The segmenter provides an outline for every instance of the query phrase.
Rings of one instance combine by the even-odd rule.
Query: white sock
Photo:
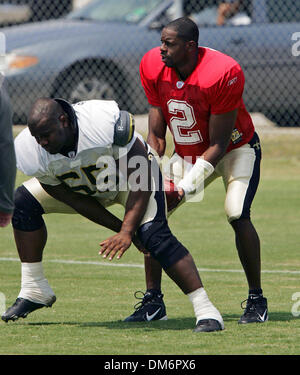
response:
[[[22,273],[21,282],[21,290],[18,297],[30,300],[30,301],[47,305],[53,302],[55,295],[48,282],[44,275],[43,269],[42,262],[37,262],[33,263],[21,263],[21,275]]]
[[[222,327],[222,329],[224,329],[224,325],[222,317],[220,313],[216,308],[211,302],[208,297],[206,292],[203,287],[202,287],[188,294],[188,296],[193,305],[194,310],[196,318],[196,324],[199,320],[206,319],[213,319],[218,320]]]

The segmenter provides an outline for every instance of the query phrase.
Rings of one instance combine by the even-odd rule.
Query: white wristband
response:
[[[184,190],[185,194],[187,194],[191,193],[200,188],[203,187],[204,180],[208,177],[213,173],[214,169],[213,165],[207,161],[201,158],[198,158],[196,162],[191,169],[184,178],[180,181],[179,182],[177,186],[182,189]]]

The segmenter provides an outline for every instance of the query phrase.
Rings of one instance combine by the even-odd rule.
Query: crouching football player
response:
[[[119,110],[118,105],[113,101],[92,100],[71,105],[62,99],[40,98],[34,104],[28,117],[28,127],[19,134],[15,141],[18,168],[26,174],[34,177],[15,190],[15,212],[12,220],[16,244],[21,262],[21,289],[16,301],[1,317],[5,322],[23,317],[37,309],[51,306],[57,299],[43,272],[42,257],[47,238],[47,232],[43,217],[46,213],[79,213],[94,222],[113,230],[116,234],[101,242],[100,254],[111,259],[115,257],[120,258],[133,242],[139,249],[147,252],[160,263],[165,272],[189,298],[193,305],[196,317],[196,332],[224,330],[223,317],[210,301],[205,291],[195,264],[190,253],[172,234],[167,223],[165,198],[161,174],[149,147],[134,130],[133,118],[128,112]],[[122,204],[125,208],[125,213],[122,221],[110,213],[106,208],[115,203]],[[145,319],[151,319],[151,315],[160,314],[160,319],[166,319],[166,312],[154,306],[154,310],[149,312]],[[141,163],[143,173],[139,175]]]

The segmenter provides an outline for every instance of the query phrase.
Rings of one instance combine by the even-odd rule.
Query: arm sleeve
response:
[[[42,151],[35,140],[31,135],[27,127],[19,133],[15,140],[15,148],[17,164],[17,168],[24,174],[27,176],[36,177],[41,183],[54,186],[61,183],[51,172],[47,166],[47,162],[45,162],[45,157],[42,156]]]
[[[225,73],[222,78],[218,81],[209,89],[208,94],[212,114],[220,114],[229,112],[237,108],[239,108],[242,102],[242,98],[244,87],[245,80],[243,72],[238,63]]]
[[[0,211],[7,213],[12,213],[14,208],[14,192],[16,173],[16,160],[12,130],[12,113],[8,96],[3,86],[0,89],[0,150],[1,154],[0,159]]]

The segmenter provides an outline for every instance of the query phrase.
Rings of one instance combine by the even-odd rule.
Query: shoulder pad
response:
[[[131,140],[133,136],[135,127],[133,115],[130,113],[126,111],[120,111],[120,115],[118,119],[115,124],[114,131],[114,144],[118,146],[124,146],[128,144]]]

